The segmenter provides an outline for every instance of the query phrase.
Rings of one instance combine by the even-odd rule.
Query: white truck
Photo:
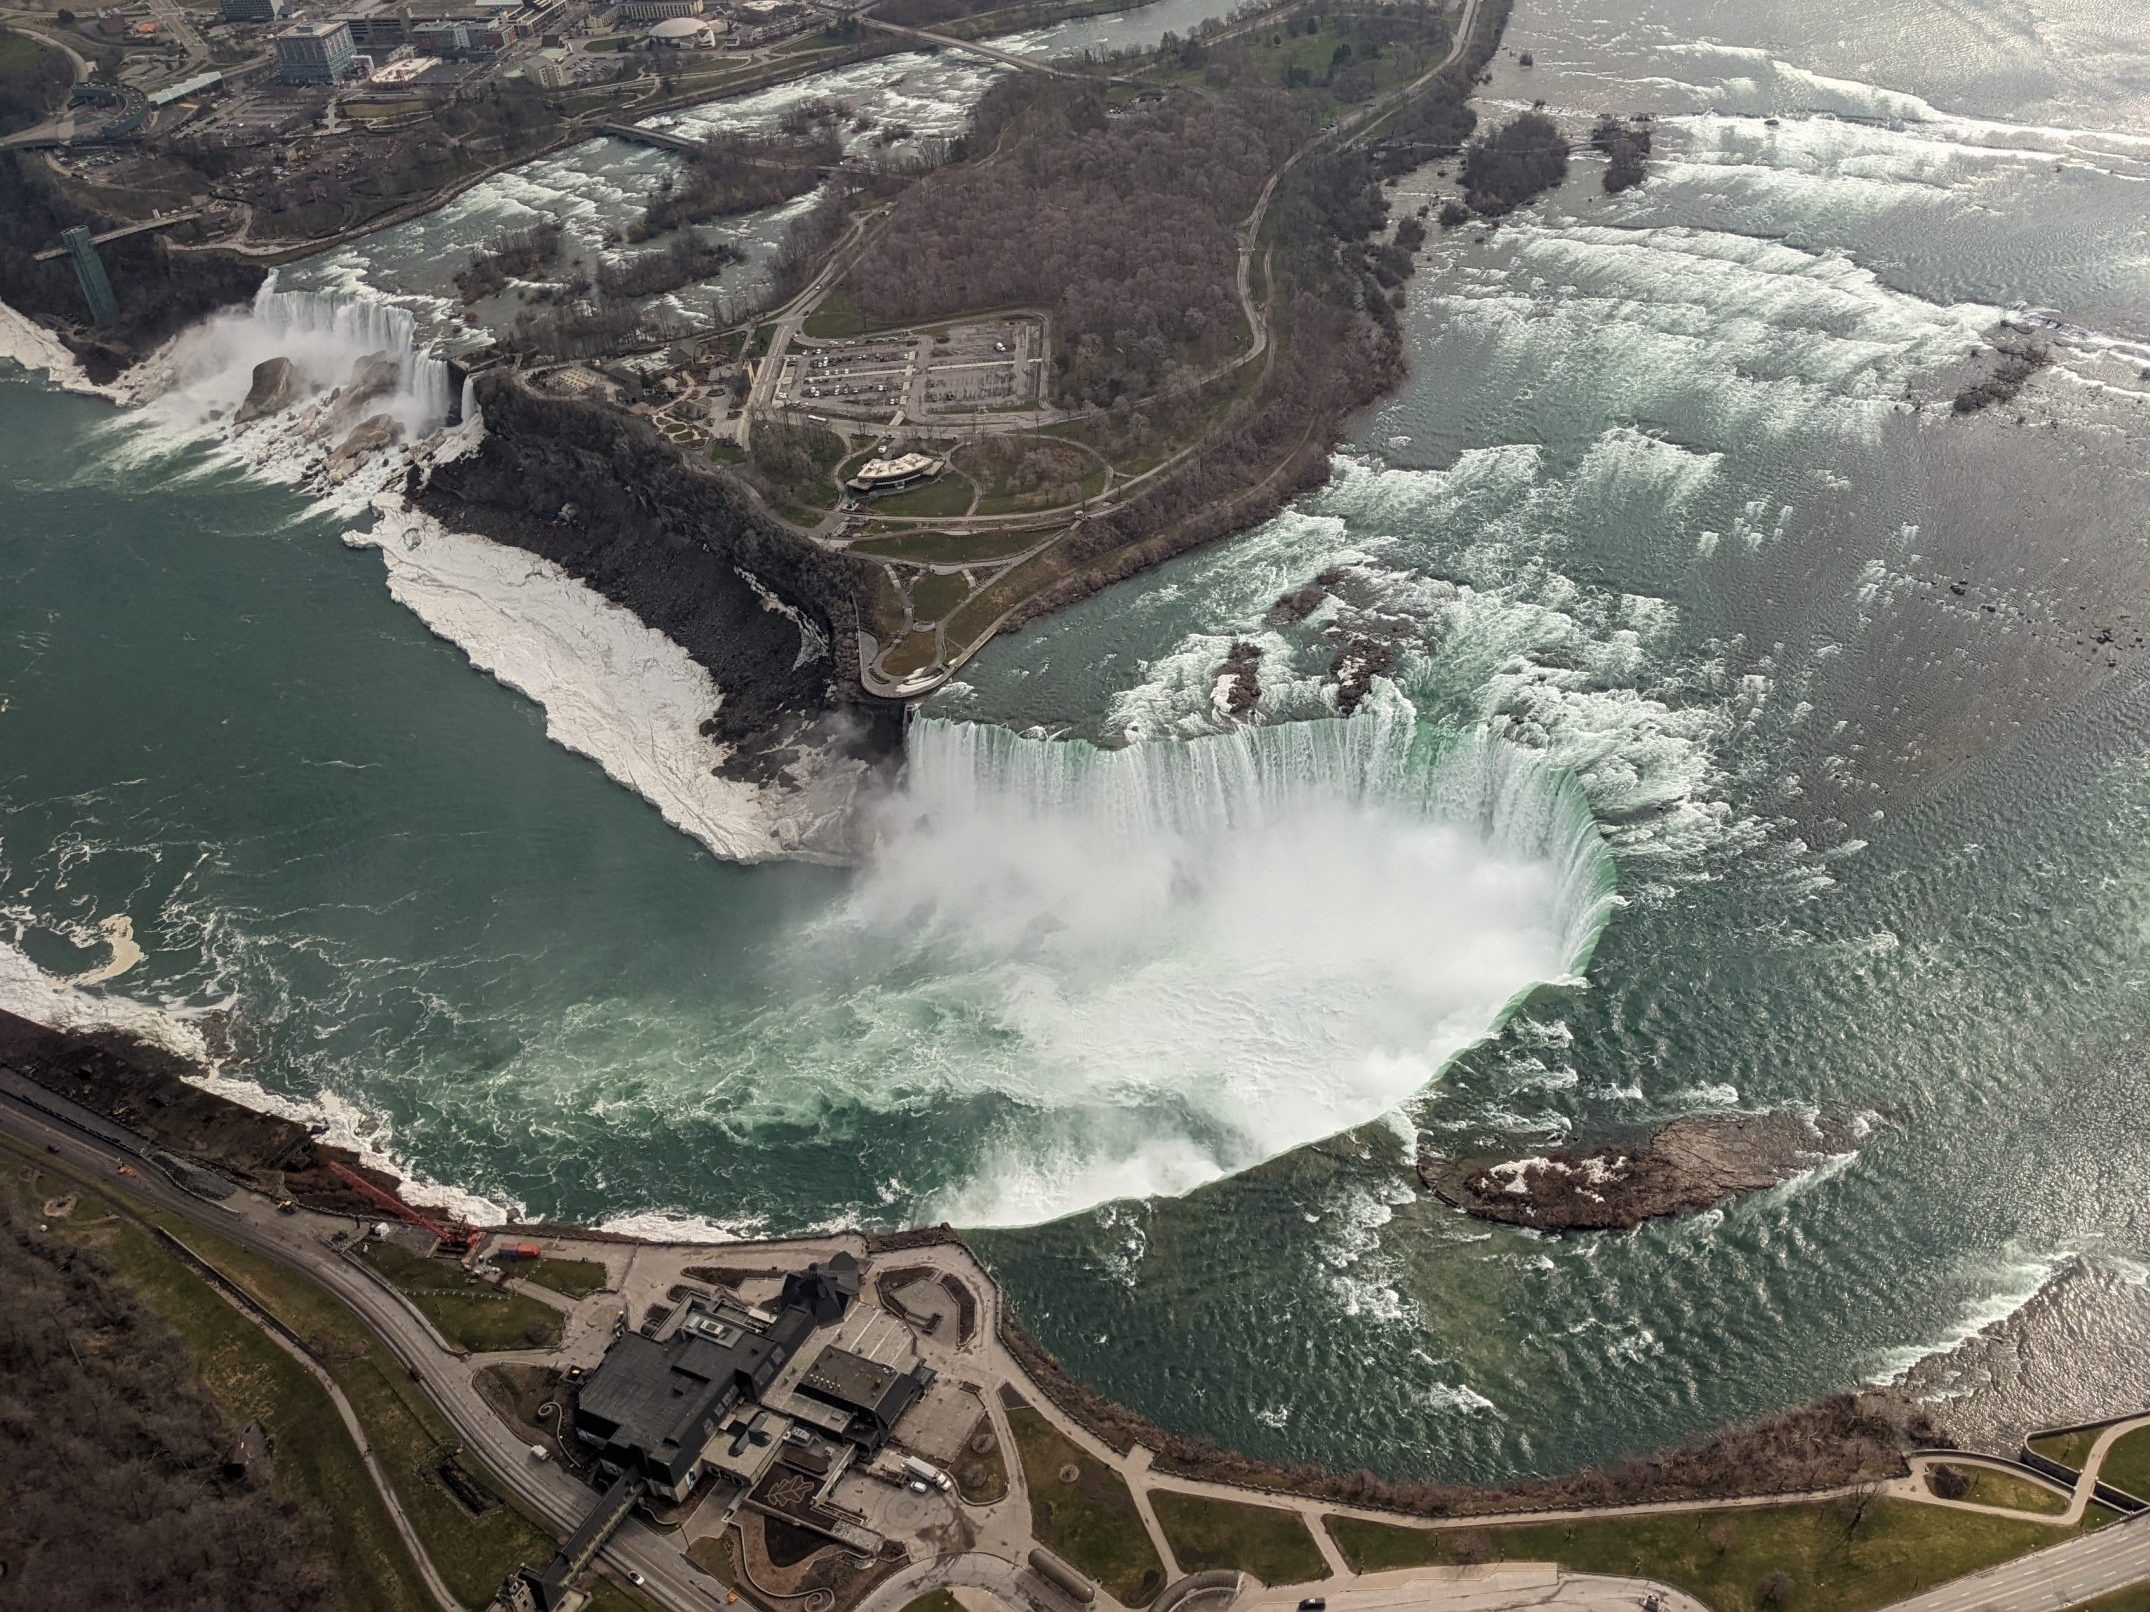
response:
[[[953,1492],[954,1484],[950,1476],[936,1467],[915,1456],[905,1455],[901,1464],[907,1477],[945,1493]]]

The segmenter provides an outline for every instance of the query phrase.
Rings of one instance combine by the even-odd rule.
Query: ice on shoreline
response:
[[[212,1062],[207,1040],[200,1027],[181,1015],[129,997],[81,989],[95,974],[70,981],[47,973],[15,946],[0,940],[0,1009],[59,1032],[72,1034],[119,1033],[206,1067]]]
[[[48,328],[0,302],[0,360],[9,360],[29,371],[42,373],[50,384],[60,390],[112,401],[119,395],[113,389],[91,382],[74,356]]]
[[[720,857],[742,862],[788,859],[840,862],[862,768],[834,761],[802,790],[781,790],[716,775],[727,750],[699,730],[724,698],[714,680],[679,645],[542,557],[449,528],[409,506],[398,493],[376,496],[374,527],[345,533],[348,545],[381,551],[392,595],[437,634],[463,650],[476,667],[541,704],[552,741],[595,760],[610,777],[655,805],[667,821]]]
[[[68,978],[47,973],[15,946],[0,940],[0,1009],[59,1033],[77,1035],[116,1034],[172,1054],[188,1063],[188,1082],[251,1110],[291,1120],[316,1130],[330,1144],[348,1149],[369,1165],[399,1177],[401,1194],[412,1203],[448,1208],[472,1224],[497,1225],[508,1219],[509,1208],[478,1194],[428,1180],[392,1152],[387,1124],[326,1089],[304,1100],[280,1096],[254,1080],[221,1067],[197,1018],[207,1016],[202,1010],[177,1010],[118,994],[83,989],[98,978],[97,971]]]

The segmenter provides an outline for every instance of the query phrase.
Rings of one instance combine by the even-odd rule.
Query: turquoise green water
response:
[[[1992,6],[1917,28],[1904,8],[1643,9],[1612,24],[1556,0],[1523,7],[1493,97],[1658,112],[1661,163],[1642,191],[1611,201],[1579,182],[1487,240],[1437,240],[1412,294],[1413,380],[1360,425],[1328,488],[1254,534],[1176,563],[998,644],[930,706],[912,795],[888,808],[883,853],[865,873],[719,864],[543,734],[541,717],[387,599],[377,565],[283,493],[123,445],[106,410],[13,381],[0,387],[0,905],[23,951],[56,976],[93,966],[97,921],[130,914],[149,958],[107,989],[223,1017],[247,1075],[376,1139],[432,1180],[543,1214],[776,1229],[870,1220],[1067,1218],[982,1237],[1028,1319],[1090,1380],[1176,1426],[1266,1452],[1467,1478],[1555,1469],[1644,1447],[1890,1371],[2015,1304],[2070,1262],[2143,1262],[2145,883],[2143,448],[2150,138],[2127,19],[2054,2],[2027,37]],[[1830,1102],[1880,1116],[1860,1157],[1717,1212],[1615,1238],[1555,1243],[1466,1223],[1415,1194],[1414,1150],[1558,1147],[1702,1109]],[[2060,364],[2010,411],[1948,419],[1951,367],[2017,303],[2065,321]],[[1346,729],[1331,716],[1331,662],[1361,637],[1390,646],[1394,684]],[[1211,699],[1217,665],[1240,636],[1264,645],[1262,729],[1231,735]],[[1331,601],[1297,627],[1264,624],[1276,597],[1335,570]],[[1141,745],[1094,755],[1044,736]],[[1468,1044],[1522,990],[1500,1036]]]

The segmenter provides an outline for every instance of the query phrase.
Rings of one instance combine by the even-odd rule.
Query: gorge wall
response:
[[[485,421],[485,438],[477,453],[439,465],[425,484],[411,487],[412,502],[445,524],[541,555],[678,644],[712,675],[725,697],[707,732],[735,749],[726,767],[740,777],[772,782],[803,748],[827,749],[878,763],[900,755],[904,706],[867,695],[857,682],[854,595],[869,567],[780,528],[713,472],[691,464],[645,420],[600,404],[538,395],[504,372],[479,375],[475,395]]]

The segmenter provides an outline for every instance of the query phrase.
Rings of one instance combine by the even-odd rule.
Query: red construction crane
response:
[[[478,1234],[470,1227],[434,1220],[353,1170],[334,1161],[328,1161],[328,1168],[347,1184],[391,1213],[416,1225],[436,1237],[445,1251],[458,1254],[467,1251]]]

